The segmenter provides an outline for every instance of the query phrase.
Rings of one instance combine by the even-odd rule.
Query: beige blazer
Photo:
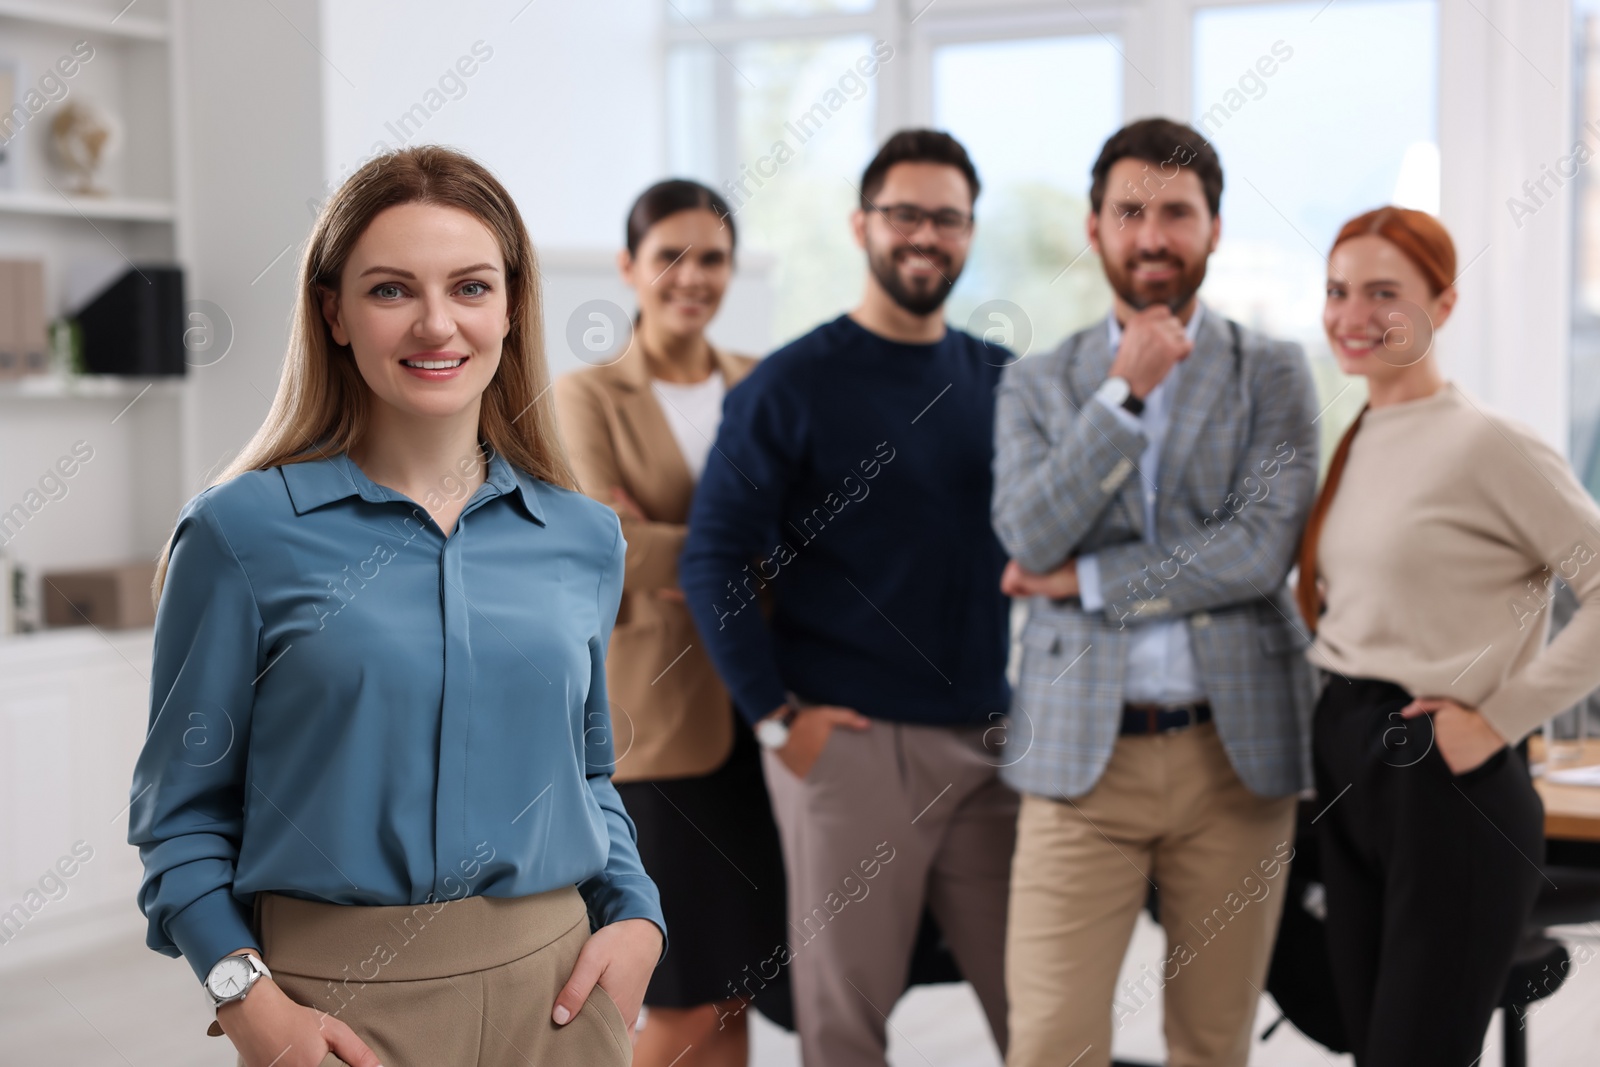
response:
[[[649,521],[620,516],[627,546],[623,595],[607,658],[607,678],[617,760],[615,781],[630,781],[700,776],[724,763],[734,742],[731,701],[710,661],[685,604],[657,595],[660,589],[678,587],[677,563],[687,535],[687,519],[694,488],[692,476],[651,387],[648,366],[637,346],[615,364],[572,371],[555,380],[554,395],[560,430],[583,491],[613,508],[612,488],[620,486],[639,506]],[[730,390],[755,366],[755,359],[712,350],[713,358]]]

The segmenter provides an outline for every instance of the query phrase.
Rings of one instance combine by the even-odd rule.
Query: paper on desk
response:
[[[1546,781],[1556,784],[1600,787],[1600,764],[1582,767],[1549,771],[1544,776]]]

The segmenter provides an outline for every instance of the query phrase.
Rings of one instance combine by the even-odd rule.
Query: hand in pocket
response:
[[[1452,773],[1459,777],[1481,766],[1508,744],[1477,711],[1445,698],[1418,698],[1402,709],[1401,715],[1408,718],[1431,714],[1436,747]]]
[[[871,722],[858,712],[848,708],[818,705],[802,709],[795,717],[791,725],[787,744],[775,754],[797,778],[804,778],[815,765],[835,728],[840,727],[856,730],[866,730]]]

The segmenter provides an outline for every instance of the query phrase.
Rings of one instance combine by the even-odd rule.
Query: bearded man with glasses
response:
[[[739,710],[755,725],[786,860],[790,941],[750,971],[767,978],[790,965],[803,1060],[808,1067],[883,1067],[887,1017],[903,991],[924,907],[931,911],[1003,1050],[1006,1044],[1002,948],[1017,798],[998,778],[999,718],[1006,709],[1007,602],[998,589],[1006,557],[989,525],[994,393],[1009,352],[946,325],[941,309],[968,256],[979,181],[965,149],[946,133],[912,129],[893,136],[864,171],[852,227],[870,267],[860,305],[772,354],[728,395],[718,437],[694,500],[678,574],[699,631]]]

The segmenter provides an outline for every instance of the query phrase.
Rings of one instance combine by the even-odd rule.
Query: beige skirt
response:
[[[527,1064],[630,1065],[633,1053],[620,1010],[598,984],[574,1020],[558,1028],[551,1019],[555,997],[566,983],[589,930],[585,906],[575,887],[519,898],[472,897],[416,906],[351,906],[312,902],[272,893],[257,894],[255,924],[265,960],[276,982],[292,1000],[335,1016],[350,1026],[386,1067],[523,1067]],[[329,1054],[320,1067],[334,1067],[344,1062]]]

